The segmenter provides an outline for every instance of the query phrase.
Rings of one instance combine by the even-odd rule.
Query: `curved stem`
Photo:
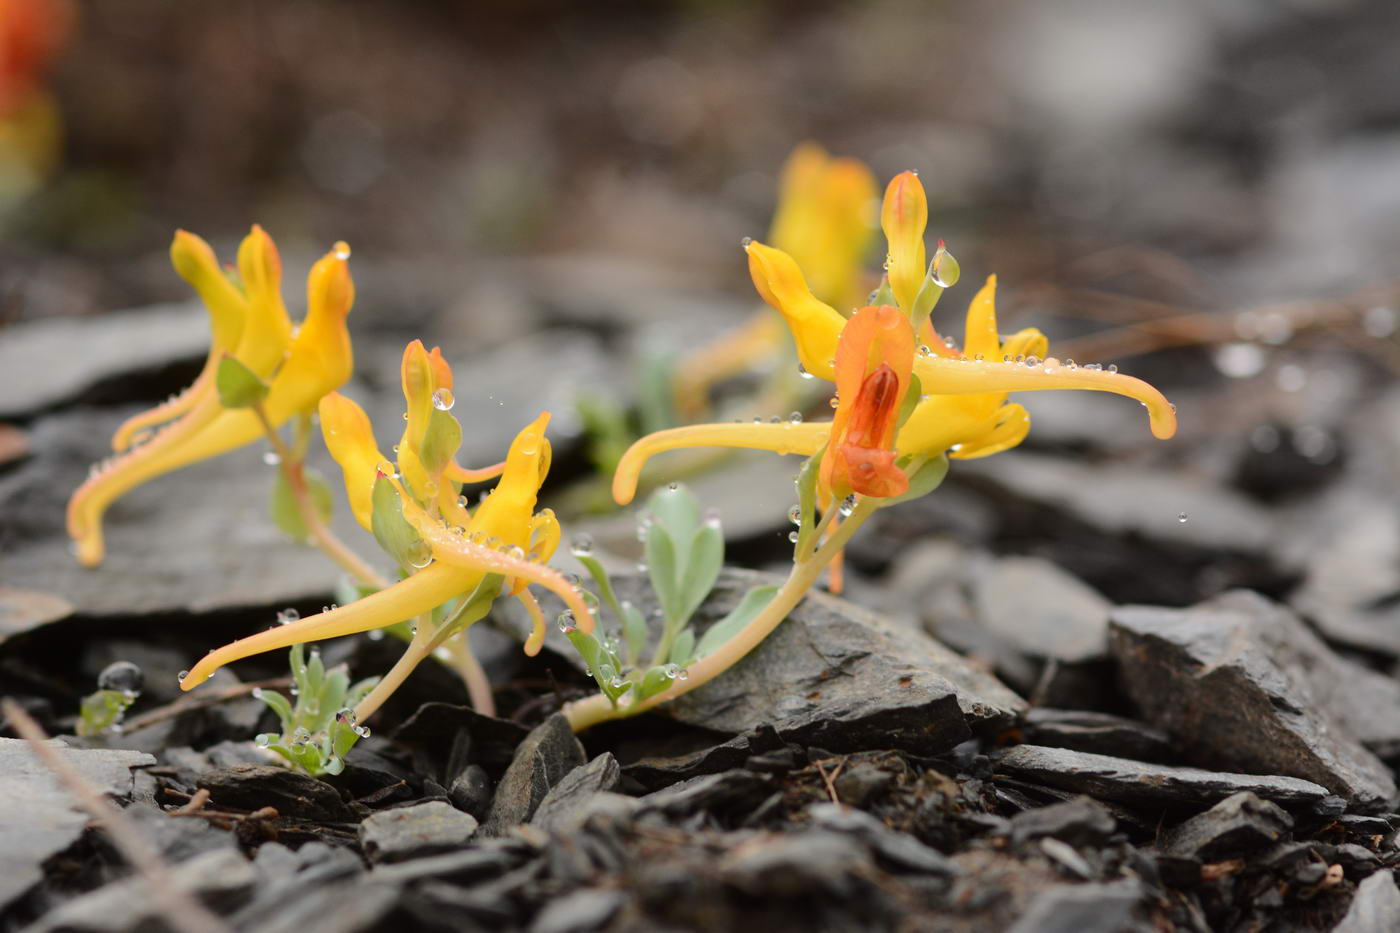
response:
[[[266,414],[263,404],[259,403],[252,408],[279,459],[279,467],[290,489],[299,514],[312,540],[332,561],[361,582],[377,589],[383,589],[391,583],[340,540],[322,520],[313,502],[305,479],[304,466],[304,443],[298,442],[298,450],[294,451],[286,445]]]
[[[643,701],[615,708],[605,695],[600,694],[566,705],[563,711],[574,731],[578,732],[605,721],[633,716],[691,691],[715,678],[744,657],[767,637],[804,598],[823,570],[859,528],[879,507],[877,499],[864,499],[823,545],[807,558],[796,563],[786,580],[770,602],[740,631],[713,653],[701,659],[688,669],[689,676],[685,681],[675,680],[670,688]]]
[[[496,713],[493,691],[484,670],[471,649],[468,639],[468,631],[464,630],[447,642],[446,647],[451,656],[452,666],[466,686],[473,709],[480,714],[494,717]]]
[[[355,722],[362,723],[375,713],[383,704],[402,684],[417,666],[432,653],[433,634],[427,625],[419,624],[404,653],[373,689],[354,709]]]

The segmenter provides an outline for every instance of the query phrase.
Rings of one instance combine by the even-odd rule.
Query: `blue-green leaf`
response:
[[[270,504],[271,516],[277,528],[293,540],[299,542],[305,542],[311,536],[284,471],[278,469]],[[315,512],[323,523],[329,522],[332,513],[334,497],[328,483],[316,472],[308,468],[303,470],[303,478]]]
[[[400,566],[413,567],[423,567],[431,557],[431,551],[413,526],[403,517],[401,497],[397,488],[386,477],[378,476],[374,484],[372,494],[371,529],[378,543]]]
[[[749,590],[735,607],[722,619],[713,624],[703,635],[695,649],[696,656],[703,658],[715,651],[741,630],[767,606],[778,592],[779,587],[775,585],[764,585]]]
[[[688,550],[689,557],[687,562],[680,570],[681,575],[677,597],[678,603],[675,624],[682,625],[686,623],[712,590],[722,568],[724,557],[724,538],[721,529],[714,524],[704,523],[692,538]]]
[[[627,664],[635,664],[645,650],[649,640],[649,630],[642,612],[629,602],[624,601],[620,604],[619,615],[626,652]]]
[[[684,667],[688,666],[695,658],[695,651],[696,639],[693,629],[686,628],[674,639],[668,660],[669,662]]]
[[[879,500],[878,505],[882,508],[926,495],[936,489],[947,475],[949,464],[946,455],[941,455],[926,462],[911,475],[908,491],[898,496]]]
[[[260,403],[265,399],[269,391],[269,385],[250,369],[232,356],[224,355],[220,361],[216,374],[216,386],[221,405],[228,409],[241,409],[251,407]]]

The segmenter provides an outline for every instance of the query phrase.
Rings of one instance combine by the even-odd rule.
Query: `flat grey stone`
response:
[[[1199,768],[1166,766],[1070,750],[1020,744],[995,757],[993,761],[998,772],[1111,801],[1129,804],[1190,804],[1213,803],[1246,789],[1266,799],[1288,803],[1303,803],[1321,800],[1329,795],[1326,788],[1308,781],[1287,776],[1242,774],[1207,771]]]
[[[839,752],[875,748],[898,748],[920,754],[944,752],[973,734],[991,732],[1011,724],[1026,704],[1007,687],[921,631],[900,626],[840,598],[813,591],[761,645],[718,678],[659,708],[660,712],[686,724],[738,735],[770,723],[784,740]],[[697,634],[731,610],[752,587],[782,582],[774,575],[732,568],[723,571],[709,599],[696,615]],[[638,574],[613,577],[619,598],[632,600],[646,614],[651,610],[651,589]],[[553,625],[545,643],[580,669],[583,662]],[[497,613],[523,637],[528,621],[521,613]]]
[[[657,811],[674,818],[686,817],[701,811],[712,813],[739,811],[746,813],[763,800],[773,789],[772,784],[761,775],[742,769],[735,769],[717,774],[701,776],[678,782],[668,787],[641,797],[639,811]]]
[[[27,933],[129,933],[164,928],[164,912],[143,877],[135,876],[114,882],[60,904],[27,929]],[[238,908],[252,897],[258,878],[253,865],[234,848],[225,848],[207,852],[171,866],[170,882],[214,911],[221,913]]]
[[[936,850],[920,842],[910,834],[895,831],[867,812],[838,804],[822,802],[808,807],[807,812],[814,825],[824,829],[853,836],[863,842],[879,860],[901,871],[947,876],[957,872],[951,860]]]
[[[1253,501],[1218,484],[1177,471],[1145,468],[1139,465],[1091,465],[1078,460],[1018,451],[1015,457],[992,457],[959,463],[959,470],[994,483],[1005,497],[1066,511],[1093,527],[1110,534],[1138,533],[1151,539],[1219,551],[1225,549],[1257,554],[1267,551],[1276,526],[1273,514]],[[1179,514],[1187,513],[1188,521],[1179,521]],[[1145,417],[1142,432],[1147,436]]]
[[[866,847],[851,834],[815,829],[791,834],[766,834],[733,848],[722,857],[719,864],[720,875],[730,884],[755,896],[784,898],[823,896],[842,899],[853,893],[861,878],[869,877],[874,868]]]
[[[484,836],[500,836],[515,826],[529,821],[547,795],[563,778],[586,761],[583,748],[562,715],[555,714],[530,732],[518,747],[514,758],[499,783],[482,831]]]
[[[588,763],[569,772],[549,791],[530,820],[531,824],[546,830],[566,829],[576,824],[580,815],[585,812],[590,801],[596,794],[616,790],[621,778],[621,769],[615,757],[606,751]]]
[[[1400,890],[1397,889],[1393,871],[1388,869],[1375,872],[1360,883],[1346,914],[1338,925],[1333,928],[1333,933],[1375,933],[1400,929]]]
[[[1142,884],[1136,878],[1106,883],[1056,885],[1036,895],[1019,919],[1010,929],[1010,933],[1117,933],[1126,927],[1134,908],[1143,898]]]
[[[1229,797],[1171,830],[1161,842],[1162,850],[1172,856],[1194,858],[1209,862],[1231,857],[1278,842],[1294,825],[1290,815],[1276,805],[1249,792],[1240,792]]]
[[[1057,839],[1072,845],[1102,845],[1118,826],[1115,818],[1101,805],[1086,796],[1015,814],[1011,819],[1012,839],[1016,843],[1047,837]]]
[[[1382,807],[1397,793],[1394,779],[1383,763],[1362,745],[1361,737],[1382,745],[1400,736],[1400,685],[1338,657],[1286,609],[1248,591],[1233,591],[1188,609],[1125,606],[1114,611],[1110,643],[1125,687],[1147,720],[1171,733],[1197,762],[1249,772],[1292,775],[1323,785],[1363,809]]]
[[[280,816],[327,822],[350,822],[356,819],[355,814],[330,784],[283,767],[268,765],[236,765],[202,773],[196,786],[209,790],[212,800],[219,805],[252,811],[270,806],[276,809]]]
[[[1104,658],[1107,652],[1107,627],[1112,604],[1099,593],[1050,561],[1033,557],[1006,557],[994,561],[973,575],[971,589],[976,621],[1025,655],[1042,658],[1049,657],[1068,662],[1082,662]]]
[[[475,818],[440,800],[436,800],[375,812],[361,822],[358,833],[361,846],[371,862],[391,862],[458,849],[465,845],[477,831],[479,824]]]
[[[1176,755],[1170,736],[1164,731],[1132,719],[1086,710],[1065,710],[1037,706],[1027,712],[1022,729],[1027,744],[1060,747],[1145,761],[1169,763]]]
[[[178,362],[199,360],[208,353],[210,337],[208,313],[197,301],[79,317],[48,317],[14,324],[0,330],[0,420],[24,417],[73,399],[87,390],[112,377],[136,374]],[[80,366],[75,357],[75,348],[81,348]],[[56,362],[74,359],[73,365]]]
[[[529,927],[530,933],[586,933],[604,928],[629,900],[626,892],[616,890],[584,888],[574,891],[547,903]]]
[[[4,792],[0,794],[0,825],[3,829],[3,842],[0,846],[0,909],[21,896],[43,877],[43,863],[51,856],[65,849],[80,837],[89,820],[52,773],[34,755],[26,741],[0,737],[0,773],[3,777]],[[72,749],[55,740],[49,743],[65,761],[77,768],[95,788],[118,799],[131,797],[133,790],[132,768],[154,765],[156,759],[145,753],[120,750]]]

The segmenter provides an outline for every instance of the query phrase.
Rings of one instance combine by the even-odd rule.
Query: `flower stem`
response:
[[[494,717],[496,713],[493,691],[484,670],[471,649],[468,639],[468,630],[463,630],[445,644],[450,654],[453,667],[466,686],[473,709],[480,714]]]
[[[851,514],[822,546],[804,559],[796,562],[788,577],[770,602],[741,630],[714,652],[699,660],[688,669],[689,676],[685,681],[675,680],[670,688],[643,701],[615,708],[603,693],[568,704],[563,711],[574,731],[578,732],[605,721],[632,716],[680,696],[712,680],[744,657],[767,637],[804,598],[823,570],[864,522],[879,508],[879,499],[863,499]]]
[[[361,582],[377,589],[383,589],[390,585],[389,581],[343,543],[322,520],[313,502],[306,482],[304,468],[304,443],[299,443],[295,452],[287,446],[267,416],[263,404],[257,403],[252,408],[279,459],[279,468],[287,482],[300,516],[312,540],[332,561]]]
[[[355,722],[362,723],[376,712],[383,704],[402,684],[417,666],[430,655],[433,649],[434,632],[420,620],[404,653],[373,689],[354,709]]]

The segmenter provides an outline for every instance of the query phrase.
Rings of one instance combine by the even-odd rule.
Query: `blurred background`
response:
[[[499,342],[549,312],[529,296],[537,283],[562,280],[585,291],[607,281],[639,297],[651,289],[752,295],[737,243],[766,230],[782,160],[804,138],[871,163],[879,179],[917,167],[932,199],[930,236],[947,238],[971,282],[998,270],[1010,309],[1047,305],[1102,318],[1101,291],[1136,299],[1135,316],[1332,295],[1390,280],[1400,271],[1400,40],[1389,0],[1090,0],[955,2],[494,2],[477,3],[257,0],[221,5],[158,0],[2,0],[6,33],[0,40],[0,322],[101,311],[186,296],[164,255],[173,228],[186,227],[228,250],[255,220],[268,228],[292,261],[344,237],[353,244],[364,328],[445,318],[465,336]]]

